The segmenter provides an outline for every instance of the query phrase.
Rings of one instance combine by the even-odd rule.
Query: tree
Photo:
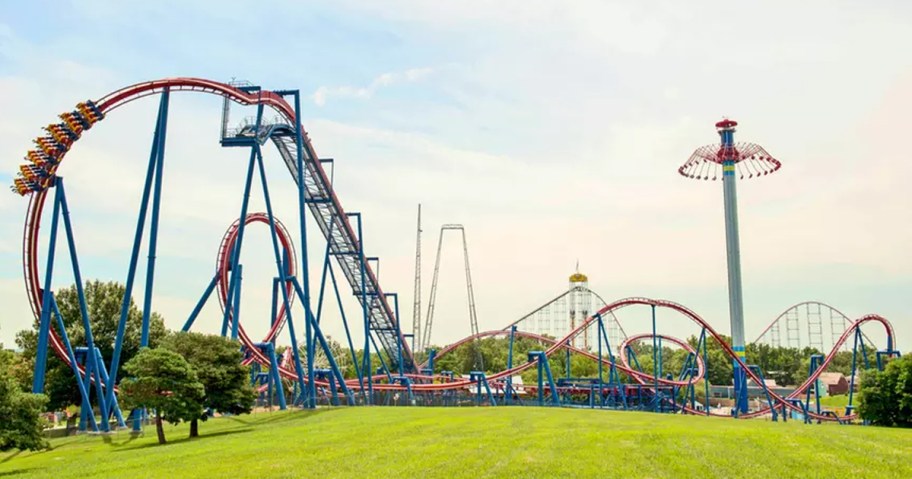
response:
[[[0,370],[5,371],[16,383],[19,388],[22,392],[31,392],[31,382],[33,366],[23,355],[10,350],[4,350],[0,344]]]
[[[95,345],[101,353],[108,368],[112,357],[125,289],[123,285],[115,282],[88,281],[85,287],[85,293]],[[48,407],[53,410],[62,409],[72,404],[81,404],[81,397],[71,368],[53,354],[49,354],[47,363],[45,391],[49,399]],[[75,347],[86,345],[85,333],[76,289],[73,285],[56,291],[55,295],[71,344]],[[128,361],[138,353],[140,344],[142,313],[131,299],[121,355],[121,364]],[[33,370],[33,361],[37,354],[37,323],[32,330],[24,330],[17,333],[16,342],[29,362],[29,369]],[[149,347],[156,347],[161,339],[167,334],[161,315],[153,312],[150,319]]]
[[[712,338],[708,336],[706,339],[706,354],[708,363],[707,368],[707,375],[710,383],[714,385],[733,385],[733,365],[732,360],[723,349],[721,345]],[[696,349],[698,353],[702,359],[703,353],[702,348],[697,348],[699,342],[697,336],[691,336],[688,340],[689,344]],[[722,336],[723,340],[730,344],[731,342],[730,337]]]
[[[907,355],[901,358],[891,360],[886,366],[883,371],[869,370],[863,373],[861,383],[859,413],[862,418],[876,425],[908,427],[912,427],[912,356]]]
[[[489,337],[475,341],[471,341],[461,345],[446,355],[435,359],[434,368],[437,373],[444,371],[451,371],[458,376],[467,374],[475,369],[479,350],[483,359],[485,372],[489,374],[507,369],[509,349],[509,337]],[[542,351],[548,349],[551,344],[545,344],[534,339],[516,336],[513,347],[513,367],[527,362],[528,352],[537,350]],[[581,356],[573,355],[571,359],[574,375],[589,375],[589,371],[597,371],[597,364]],[[562,350],[552,355],[548,362],[553,374],[559,377],[565,370],[566,355]],[[523,382],[537,382],[537,368],[532,368],[522,373]],[[428,349],[442,350],[437,346],[432,346]],[[586,361],[590,362],[592,367],[584,365]]]
[[[385,364],[391,368],[391,371],[395,371],[398,364],[398,360],[393,360],[387,355],[385,351],[378,352],[373,350],[370,355],[371,365],[374,374]],[[355,353],[356,355],[356,363],[353,364],[349,362],[348,366],[342,371],[344,377],[351,378],[356,377],[363,364],[364,357],[364,353],[363,349],[357,349]],[[300,347],[302,367],[306,367],[305,359],[306,357],[303,353],[304,349]],[[350,350],[346,349],[346,354],[350,355]],[[321,349],[318,345],[317,350]]]
[[[241,364],[243,357],[238,342],[221,336],[196,333],[179,332],[167,336],[162,342],[161,347],[180,354],[189,364],[197,376],[205,391],[202,405],[204,409],[231,414],[245,414],[250,413],[255,402],[257,394],[250,383],[250,368]],[[211,415],[205,412],[190,420],[190,437],[198,437],[198,421],[207,419]]]
[[[16,382],[8,373],[8,368],[0,362],[0,451],[6,451],[11,449],[30,450],[38,450],[48,447],[43,435],[43,422],[40,416],[48,399],[43,395],[24,393]]]
[[[120,385],[120,398],[125,406],[130,408],[144,406],[156,410],[156,427],[159,443],[163,445],[166,441],[164,434],[162,420],[176,425],[182,421],[191,421],[200,417],[205,392],[203,384],[199,382],[196,372],[180,354],[163,348],[152,349],[142,348],[138,354],[124,365],[125,378]]]

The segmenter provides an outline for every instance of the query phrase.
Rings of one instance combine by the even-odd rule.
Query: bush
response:
[[[8,375],[4,367],[0,372],[0,452],[12,449],[29,450],[37,450],[49,447],[43,436],[44,423],[40,415],[48,401],[45,395],[23,393],[14,379]]]
[[[890,361],[883,371],[869,370],[863,374],[861,384],[859,413],[862,418],[876,425],[889,426],[912,427],[912,356],[907,355]]]

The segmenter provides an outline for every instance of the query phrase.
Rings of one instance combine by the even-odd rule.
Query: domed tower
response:
[[[588,287],[588,276],[579,272],[578,263],[576,272],[569,277],[569,295],[568,299],[569,311],[569,326],[568,333],[573,330],[580,324],[586,320],[590,315],[592,303],[592,294]],[[576,336],[572,341],[572,346],[587,350],[595,337],[595,333],[592,332],[593,328],[589,328],[589,330]]]

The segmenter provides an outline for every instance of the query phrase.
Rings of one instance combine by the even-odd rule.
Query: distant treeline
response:
[[[765,379],[773,379],[781,386],[792,386],[803,382],[808,376],[811,355],[823,353],[814,348],[791,348],[752,344],[746,347],[746,359],[749,364],[758,365]],[[507,369],[509,338],[485,338],[459,347],[445,356],[435,361],[435,372],[447,370],[459,374],[467,374],[473,370],[483,369],[489,374]],[[731,385],[733,374],[732,361],[715,341],[709,341],[707,346],[708,378],[713,385]],[[661,347],[661,372],[663,376],[671,375],[676,378],[680,375],[688,354],[681,348]],[[597,362],[580,354],[571,353],[569,375],[574,378],[595,377],[599,374]],[[514,342],[513,366],[526,362],[528,351],[546,350],[550,346],[529,338],[516,338]],[[653,371],[653,345],[648,340],[632,345],[633,352],[641,369],[650,375]],[[852,351],[839,351],[826,370],[830,372],[839,372],[849,376],[852,371]],[[567,355],[562,349],[549,357],[549,365],[555,378],[568,376]],[[537,373],[533,368],[523,373],[524,383],[537,382]],[[875,363],[875,348],[868,348],[867,352],[869,364],[873,367]],[[864,360],[859,353],[857,361],[859,371],[865,368]],[[695,349],[698,344],[698,338],[692,336],[687,341]],[[603,372],[606,381],[608,376],[608,368],[604,367]],[[426,358],[427,353],[419,353],[420,360]],[[603,349],[603,358],[608,358],[608,351]],[[611,351],[617,357],[619,351]],[[479,364],[479,356],[483,365]]]

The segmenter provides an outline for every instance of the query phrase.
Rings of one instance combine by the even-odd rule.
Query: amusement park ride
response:
[[[736,123],[727,119],[716,124],[722,143],[699,148],[679,170],[684,177],[715,180],[722,171],[728,260],[732,345],[694,311],[671,301],[634,297],[607,303],[588,289],[587,277],[578,273],[572,277],[568,291],[503,329],[480,333],[475,317],[467,250],[464,246],[472,335],[429,354],[425,362],[418,362],[414,353],[429,345],[439,256],[424,330],[420,330],[420,262],[417,266],[412,334],[402,332],[397,294],[382,291],[377,272],[378,259],[366,256],[361,214],[345,211],[325,167],[333,162],[319,157],[300,122],[301,98],[298,90],[269,91],[249,84],[228,84],[195,78],[173,78],[134,84],[60,115],[61,122],[47,126],[14,181],[13,191],[29,198],[23,237],[23,269],[28,298],[39,328],[33,391],[43,392],[48,348],[72,368],[82,397],[83,429],[109,431],[111,422],[127,427],[116,397],[128,310],[143,242],[147,242],[148,258],[143,296],[141,346],[148,345],[170,97],[175,92],[206,93],[224,98],[221,146],[250,149],[240,211],[220,243],[214,274],[181,329],[189,331],[212,293],[216,292],[223,311],[220,334],[239,340],[256,381],[285,407],[286,395],[297,405],[311,409],[319,403],[358,405],[544,404],[675,412],[745,418],[769,416],[774,420],[795,412],[806,420],[850,421],[856,418],[851,405],[842,416],[809,407],[808,395],[837,352],[853,341],[853,374],[872,344],[860,327],[875,322],[885,330],[886,346],[876,352],[878,362],[897,355],[892,327],[885,318],[872,314],[853,320],[825,305],[807,302],[790,309],[768,327],[757,341],[782,346],[783,323],[787,347],[798,342],[799,313],[804,308],[810,340],[823,344],[822,320],[829,314],[831,351],[816,359],[807,379],[789,394],[781,396],[767,387],[759,368],[746,363],[736,200],[735,177],[765,176],[782,165],[759,146],[732,141]],[[61,166],[65,156],[82,134],[130,102],[150,96],[159,97],[159,109],[142,194],[113,355],[104,359],[94,344]],[[268,225],[276,268],[273,281],[270,326],[264,338],[254,340],[241,325],[242,248],[246,227],[256,223]],[[480,369],[463,378],[434,368],[434,362],[465,343],[489,337],[508,338],[509,352],[506,370],[490,373]],[[276,148],[295,184],[300,227],[297,249],[292,235],[274,215],[262,152],[268,142]],[[86,345],[70,343],[54,295],[55,255],[61,220],[69,261],[76,284]],[[707,342],[715,340],[734,365],[735,408],[726,415],[697,406],[694,393],[701,385],[709,397]],[[330,293],[337,299],[356,378],[344,376],[321,329],[324,298]],[[571,352],[597,362],[598,377],[555,381],[547,359],[553,355]],[[657,332],[656,318],[659,311],[674,311],[690,321],[701,331],[696,345]],[[307,212],[325,239],[319,291],[314,302],[308,259]],[[651,332],[627,336],[614,313],[634,306],[648,309]],[[661,372],[662,343],[686,350],[686,361],[681,371]],[[344,311],[336,271],[340,271],[360,307],[360,318],[351,321]],[[227,128],[232,104],[256,108],[256,119],[236,129]],[[652,341],[653,371],[643,371],[634,352],[634,342]],[[538,341],[543,347],[517,359],[513,357],[514,339],[522,337]],[[260,181],[266,212],[248,212],[252,182]],[[512,386],[515,375],[535,367],[538,384],[525,385],[522,392]],[[748,382],[763,390],[766,404],[750,410],[747,399]],[[564,308],[561,324],[543,322],[541,315],[559,306]],[[285,331],[291,348],[279,358],[275,343]],[[46,244],[39,244],[39,229],[45,223],[51,224]],[[350,332],[363,331],[360,359]],[[318,347],[327,360],[329,368],[314,367]],[[279,121],[264,120],[267,109],[279,114]],[[133,428],[140,428],[140,411],[133,411]],[[43,215],[50,200],[51,218]],[[466,231],[456,224],[446,229]],[[297,342],[303,331],[303,350]]]

